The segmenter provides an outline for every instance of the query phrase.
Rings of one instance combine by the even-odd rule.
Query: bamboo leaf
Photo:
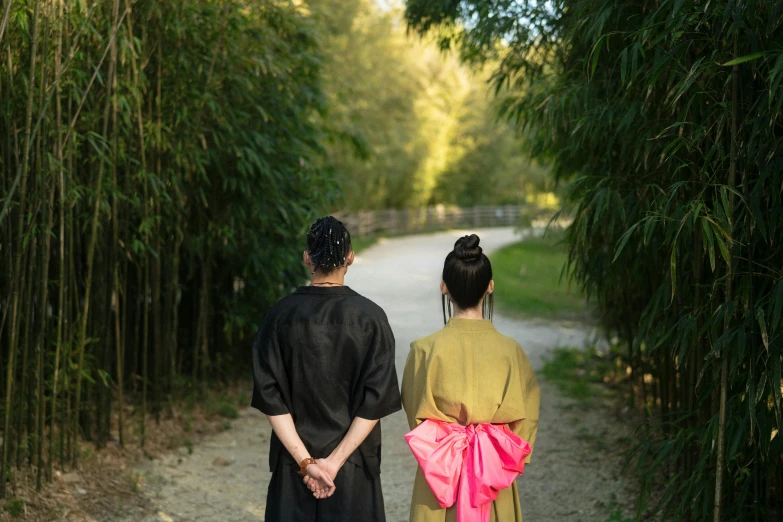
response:
[[[765,52],[759,52],[739,57],[724,63],[723,66],[731,66],[740,64],[757,59],[768,54]]]
[[[756,422],[756,405],[755,401],[756,395],[756,383],[752,374],[749,372],[747,376],[747,392],[745,397],[748,408],[748,412],[750,420],[750,433],[753,433]]]
[[[621,59],[620,69],[621,79],[621,83],[625,86],[628,64],[628,48],[626,47],[621,53],[620,57]]]
[[[762,308],[758,308],[756,316],[760,329],[763,344],[765,348],[769,351],[769,340],[767,332],[766,321],[765,322],[764,312]]]
[[[597,66],[602,47],[601,44],[603,40],[603,37],[600,37],[593,48],[592,53],[591,68],[590,77],[594,76]]]
[[[704,233],[704,237],[706,240],[703,244],[708,253],[710,263],[711,271],[714,272],[715,270],[715,249],[713,235],[711,228],[707,219],[701,219],[702,226]]]
[[[759,382],[756,395],[754,399],[754,404],[753,406],[755,410],[755,405],[761,403],[766,396],[765,391],[766,393],[766,386],[767,374],[762,372]]]
[[[719,249],[724,260],[727,265],[730,263],[729,253],[726,245],[720,235],[715,235],[715,239],[718,244]]]
[[[726,186],[721,186],[719,193],[723,207],[724,212],[727,220],[732,220],[732,212],[728,198]]]
[[[615,254],[612,262],[616,261],[629,239],[630,237],[636,229],[638,225],[638,223],[631,226],[621,237],[617,245],[615,250]]]
[[[783,309],[783,278],[778,283],[775,290],[774,295],[773,315],[772,320],[772,332],[775,333],[780,326],[781,312]]]
[[[672,249],[670,259],[671,295],[671,300],[673,301],[675,296],[676,286],[676,259],[677,261],[676,254],[677,250],[675,245]]]

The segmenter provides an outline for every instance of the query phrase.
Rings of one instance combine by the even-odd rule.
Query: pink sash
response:
[[[514,434],[507,426],[484,423],[465,426],[459,424],[427,419],[404,437],[422,469],[427,482],[439,503],[444,509],[457,503],[457,522],[489,522],[491,502],[497,498],[499,491],[510,486],[516,477],[524,472],[524,461],[532,451],[527,441]]]

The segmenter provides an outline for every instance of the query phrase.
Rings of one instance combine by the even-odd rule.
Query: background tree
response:
[[[512,124],[498,118],[501,107],[492,98],[492,93],[488,86],[492,65],[487,65],[471,76],[470,90],[458,114],[458,128],[451,141],[452,154],[446,170],[439,178],[431,197],[433,202],[451,204],[466,207],[477,205],[517,204],[530,200],[535,200],[538,195],[555,192],[556,186],[547,167],[529,157],[524,148],[524,140],[516,132]]]
[[[347,209],[417,208],[431,204],[519,203],[525,192],[532,193],[547,190],[543,167],[530,167],[521,145],[521,140],[509,125],[497,122],[497,110],[490,105],[488,74],[460,63],[456,54],[443,52],[432,38],[420,39],[407,32],[400,9],[368,0],[337,2],[333,0],[309,0],[308,4],[319,27],[320,43],[325,55],[323,70],[329,105],[326,124],[332,132],[328,150]],[[493,183],[475,183],[477,176],[485,180],[490,171]],[[492,199],[503,194],[503,201]]]
[[[333,186],[328,177],[322,139],[324,131],[316,116],[325,108],[314,27],[306,13],[289,4],[259,0],[249,9],[237,2],[158,2],[117,0],[100,3],[33,1],[3,2],[0,17],[0,317],[2,412],[2,495],[15,476],[10,468],[33,464],[40,484],[57,467],[77,465],[82,436],[100,447],[112,436],[124,440],[125,423],[140,423],[142,445],[147,412],[158,416],[169,398],[218,377],[236,374],[247,352],[240,340],[251,334],[267,306],[302,279],[298,241],[313,216],[333,204]],[[123,418],[123,402],[129,398],[142,406],[136,418]]]

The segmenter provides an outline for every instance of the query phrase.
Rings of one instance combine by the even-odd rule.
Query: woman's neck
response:
[[[458,307],[456,304],[453,304],[454,311],[453,312],[453,317],[457,318],[468,319],[476,319],[480,320],[483,319],[483,315],[482,310],[483,300],[476,307],[463,309]]]

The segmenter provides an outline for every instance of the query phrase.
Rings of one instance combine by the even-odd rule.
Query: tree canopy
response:
[[[323,67],[325,91],[329,101],[325,124],[333,131],[328,153],[347,209],[415,208],[440,203],[471,205],[487,203],[519,203],[527,194],[549,190],[545,167],[530,165],[522,146],[522,140],[511,126],[498,120],[498,108],[491,100],[488,69],[462,64],[454,53],[444,53],[432,38],[419,39],[407,32],[400,9],[382,7],[372,0],[310,0],[308,4],[318,25],[324,58]],[[491,179],[493,183],[475,183],[476,178]]]

